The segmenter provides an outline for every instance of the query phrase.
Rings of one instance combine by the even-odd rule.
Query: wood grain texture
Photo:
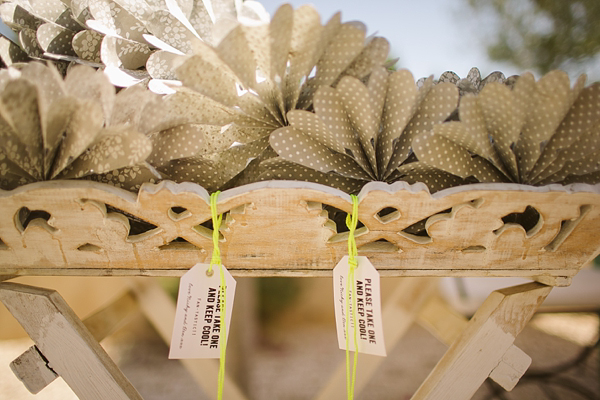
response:
[[[566,187],[555,185],[539,188],[513,184],[478,184],[449,189],[430,196],[422,184],[410,185],[401,182],[391,185],[375,182],[367,185],[360,194],[359,219],[365,226],[357,231],[356,239],[360,255],[367,255],[383,276],[521,276],[564,286],[580,267],[599,252],[600,190],[598,186],[574,185]],[[181,275],[197,262],[206,261],[212,252],[211,231],[202,224],[210,219],[207,191],[197,185],[166,182],[145,185],[138,195],[95,182],[77,181],[38,182],[9,192],[0,190],[0,275]],[[221,249],[223,261],[235,276],[329,276],[335,264],[346,252],[346,233],[338,232],[327,210],[334,208],[343,213],[351,211],[350,196],[331,188],[312,183],[272,181],[227,190],[219,196],[218,211],[226,214],[221,230]],[[530,227],[502,221],[508,215],[523,212],[530,205],[540,214],[537,223]],[[131,215],[145,221],[153,228],[135,235],[130,232]],[[406,229],[420,221],[427,229],[420,236],[414,236]],[[41,217],[25,220],[23,210],[40,211]],[[397,210],[384,216],[378,214],[382,209]]]
[[[516,336],[521,331],[550,292],[552,287],[537,283],[530,283],[492,292],[469,322],[461,335],[451,346],[414,395],[412,400],[470,399],[478,388],[499,364],[512,346]]]
[[[436,295],[429,298],[418,314],[418,322],[437,338],[445,344],[451,346],[461,335],[468,325],[468,319],[454,310],[442,299]],[[497,366],[490,372],[489,377],[506,390],[510,391],[514,388],[531,364],[532,360],[529,356],[513,344],[502,357]]]
[[[113,332],[117,330],[138,308],[134,298],[130,292],[126,292],[110,304],[83,320],[83,323],[97,341],[101,341]],[[21,380],[28,390],[35,395],[59,376],[48,365],[48,361],[40,352],[35,344],[10,363],[10,367],[19,380]]]
[[[62,377],[81,400],[100,400],[109,398],[116,400],[141,400],[141,396],[130,383],[57,292],[13,283],[0,283],[0,299],[20,323],[49,363],[49,367]]]

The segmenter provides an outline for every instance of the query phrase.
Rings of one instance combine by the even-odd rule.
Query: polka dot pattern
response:
[[[2,127],[0,131],[0,141],[4,146],[4,151],[12,161],[36,179],[40,179],[43,173],[40,154],[43,148],[41,129],[39,118],[38,95],[35,85],[25,80],[18,80],[7,83],[0,96],[1,107],[0,112],[2,119]]]
[[[201,152],[205,144],[205,138],[207,135],[206,126],[198,125],[180,125],[163,131],[158,135],[154,135],[151,137],[153,148],[152,155],[146,160],[153,166],[160,167],[173,159],[185,158],[194,156]]]
[[[377,113],[372,109],[370,95],[368,89],[358,80],[352,77],[346,76],[340,82],[337,87],[337,92],[347,115],[352,129],[358,137],[362,151],[363,151],[368,161],[372,176],[378,176],[376,159],[374,146],[374,142],[379,130],[379,121],[375,117]]]
[[[519,170],[524,179],[528,179],[531,170],[538,159],[544,146],[558,127],[572,104],[572,98],[577,95],[571,92],[570,83],[567,74],[561,71],[551,71],[537,82],[532,93],[528,116],[523,127],[522,134],[515,148],[515,153],[519,162]],[[581,83],[574,87],[573,92],[579,92],[583,87]]]
[[[149,137],[139,131],[138,127],[145,109],[155,96],[139,87],[121,91],[117,96],[114,88],[102,73],[85,66],[73,66],[64,81],[55,68],[37,62],[24,65],[19,74],[2,76],[6,80],[0,93],[0,180],[20,181],[25,182],[40,180],[80,178],[126,168],[131,168],[141,165],[150,154],[152,147]],[[119,175],[119,182],[125,186],[129,184],[127,180],[132,174]]]
[[[423,132],[427,132],[432,129],[434,125],[438,124],[444,121],[456,108],[458,100],[458,91],[454,85],[447,83],[441,83],[431,88],[423,99],[419,104],[417,109],[396,144],[387,169],[396,168],[410,155],[411,149],[411,144],[414,137]]]
[[[252,160],[260,156],[268,148],[268,140],[264,138],[245,145],[235,146],[222,152],[204,156],[197,156],[172,160],[166,165],[158,169],[172,180],[180,182],[188,181],[198,183],[208,190],[213,191],[218,189],[226,185],[228,181],[243,171]]]
[[[577,176],[586,177],[581,180],[590,183],[600,169],[600,83],[584,88],[584,78],[580,78],[571,86],[565,72],[553,71],[536,82],[531,74],[525,74],[514,81],[512,88],[498,82],[489,82],[477,96],[467,95],[462,97],[459,109],[460,122],[453,122],[437,125],[432,131],[417,135],[413,142],[413,149],[420,162],[464,178],[472,177],[482,182],[494,182],[511,181],[539,185],[560,182],[575,182]]]
[[[321,173],[335,173],[361,181],[378,180],[392,182],[406,176],[415,181],[418,176],[442,188],[461,178],[424,163],[419,171],[420,175],[412,169],[399,173],[398,167],[406,160],[408,166],[413,164],[414,158],[408,161],[411,150],[410,140],[407,140],[407,148],[400,160],[394,148],[408,131],[416,134],[429,131],[435,125],[444,121],[456,107],[458,92],[454,85],[441,84],[434,87],[430,79],[421,90],[417,89],[411,74],[407,71],[398,71],[390,76],[382,67],[374,70],[366,85],[358,79],[347,76],[343,77],[335,88],[321,87],[314,96],[315,115],[305,111],[294,111],[287,114],[293,128],[280,128],[271,135],[270,144],[281,158]],[[383,163],[377,158],[381,154],[389,154],[390,159],[399,161],[392,168],[388,167],[389,163]],[[387,137],[391,149],[388,153],[382,145]],[[398,132],[390,133],[390,127],[396,128]],[[393,90],[400,88],[403,96]],[[380,164],[387,168],[379,169]]]
[[[426,184],[431,194],[440,190],[467,183],[462,178],[431,166],[421,162],[412,162],[399,167],[395,172],[392,178],[393,181],[401,180],[413,184],[419,182]]]
[[[2,16],[4,21],[21,36],[26,36],[26,40],[21,40],[23,50],[32,58],[45,58],[44,52],[53,53],[53,60],[74,61],[83,63],[90,62],[124,69],[126,74],[134,76],[141,73],[144,77],[144,62],[157,48],[150,48],[143,35],[148,34],[157,37],[180,52],[191,54],[194,47],[202,40],[210,44],[215,44],[237,24],[238,17],[260,20],[260,13],[247,12],[251,9],[243,5],[237,8],[232,0],[180,1],[176,3],[182,11],[172,14],[165,2],[161,0],[72,0],[65,2],[58,0],[40,0],[33,1],[9,0],[3,4]],[[105,35],[120,39],[118,45],[100,47]],[[174,77],[173,64],[162,64],[163,76]],[[134,84],[134,80],[123,80],[117,75],[112,79],[116,84],[128,86]],[[207,4],[211,7],[215,18],[214,23],[206,8]],[[153,65],[155,72],[159,66]]]
[[[142,163],[150,154],[152,147],[151,143],[148,137],[132,129],[122,128],[105,129],[104,134],[90,147],[85,150],[82,154],[57,175],[58,179],[80,178],[92,174],[100,174],[125,167]]]
[[[371,39],[359,55],[354,60],[350,66],[344,71],[344,75],[350,76],[361,79],[368,75],[377,67],[381,66],[389,53],[390,47],[388,40],[382,37],[376,37]]]
[[[383,129],[379,136],[377,143],[377,158],[379,163],[378,170],[389,172],[388,165],[394,151],[395,144],[407,125],[416,110],[418,103],[418,91],[414,82],[413,75],[407,70],[398,70],[389,77],[384,110],[382,119]],[[424,94],[428,89],[421,89]],[[428,86],[429,90],[431,86],[430,80]]]
[[[320,86],[327,86],[333,84],[342,73],[361,52],[364,46],[365,32],[361,29],[348,23],[343,23],[330,43],[316,64],[316,73],[313,79],[308,80],[306,85],[303,89],[299,101],[298,108],[305,109],[309,105],[314,94]]]
[[[0,57],[6,66],[9,67],[17,63],[22,63],[30,61],[29,57],[25,51],[24,51],[18,46],[4,37],[0,37]]]
[[[76,55],[71,45],[71,41],[76,33],[72,31],[51,23],[47,23],[40,26],[37,30],[37,39],[41,47],[48,53],[72,56]]]
[[[538,162],[532,171],[532,176],[535,181],[547,178],[551,174],[557,172],[561,165],[557,160],[558,154],[571,146],[580,138],[584,136],[591,136],[585,140],[587,146],[590,140],[594,138],[594,132],[598,132],[598,128],[594,126],[600,118],[600,84],[596,83],[582,90],[582,91],[544,150]]]
[[[312,182],[330,186],[348,193],[358,193],[366,181],[352,179],[333,173],[323,173],[286,160],[279,157],[274,157],[260,163],[260,170],[257,174],[257,181],[276,180],[291,180]]]
[[[286,54],[272,56],[273,61],[281,60],[281,66],[272,70],[275,74],[272,79],[282,79],[283,94],[285,101],[285,111],[303,107],[297,105],[302,85],[298,84],[304,77],[308,76],[321,55],[330,39],[329,33],[333,31],[332,26],[339,28],[339,16],[333,17],[325,27],[321,26],[320,17],[315,8],[308,6],[303,6],[294,11],[289,50]],[[282,31],[285,27],[278,30],[275,36],[272,32],[271,36],[286,37]],[[275,13],[271,26],[277,23],[275,19],[279,13]],[[286,69],[289,60],[289,69],[286,75]]]
[[[223,63],[218,61],[218,58],[215,53],[216,65],[207,57],[195,55],[190,58],[177,69],[177,76],[185,87],[203,94],[227,106],[234,106],[237,101],[236,79],[232,72]],[[210,48],[206,52],[213,52]]]
[[[350,157],[344,154],[331,151],[327,146],[323,145],[302,132],[290,127],[285,127],[277,130],[270,136],[270,143],[272,147],[282,158],[324,173],[334,171],[344,176],[356,179],[370,180],[369,175]]]

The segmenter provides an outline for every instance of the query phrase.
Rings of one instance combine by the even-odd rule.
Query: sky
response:
[[[342,11],[342,22],[357,20],[367,25],[369,35],[375,33],[386,38],[391,44],[391,57],[400,59],[396,66],[400,68],[408,68],[416,79],[433,74],[436,78],[446,70],[452,70],[462,77],[466,76],[471,67],[478,67],[484,76],[498,69],[507,76],[523,72],[512,66],[492,61],[486,55],[485,33],[481,33],[481,27],[486,25],[480,14],[476,19],[465,0],[336,0],[292,0],[286,1],[296,8],[305,4],[312,4],[320,14],[323,23],[338,11]],[[284,2],[280,0],[258,0],[271,15]]]

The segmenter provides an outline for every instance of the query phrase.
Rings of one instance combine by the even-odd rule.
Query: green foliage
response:
[[[557,68],[565,69],[568,65],[584,63],[592,58],[600,52],[600,0],[594,0],[485,0],[467,0],[473,8],[480,11],[490,9],[498,16],[500,25],[494,42],[488,46],[488,54],[494,60],[510,62],[521,68],[534,68],[542,74]]]

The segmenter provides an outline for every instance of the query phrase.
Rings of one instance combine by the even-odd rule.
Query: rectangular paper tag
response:
[[[381,356],[387,356],[384,342],[382,316],[381,310],[380,279],[379,273],[365,256],[356,257],[358,265],[354,273],[356,284],[356,314],[357,324],[356,336],[358,343],[358,352]],[[348,283],[348,275],[350,267],[348,263],[348,256],[344,256],[333,270],[333,280],[336,326],[339,346],[341,350],[346,350],[346,323],[349,323],[348,335],[349,339],[348,344],[350,352],[355,350],[354,337],[354,329],[355,323],[352,310],[352,290],[350,286],[349,307],[347,307],[346,287]]]
[[[221,295],[220,287],[221,283],[220,274],[221,267],[225,276],[226,313],[225,318],[226,336],[228,336],[234,299],[236,284],[235,280],[224,266],[214,265],[211,277],[207,275],[210,265],[198,263],[181,277],[175,319],[169,354],[169,359],[192,358],[220,358],[220,345],[226,346],[227,337],[221,345],[220,333],[222,325],[219,300]]]

